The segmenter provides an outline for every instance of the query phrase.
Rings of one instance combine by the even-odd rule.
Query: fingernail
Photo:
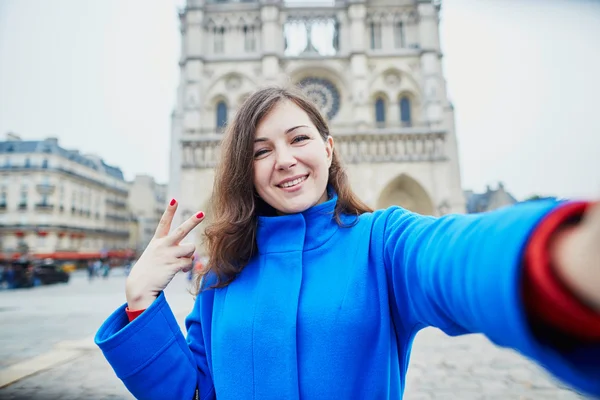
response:
[[[203,212],[199,212],[196,216],[197,219],[200,219],[204,217],[204,213]]]
[[[173,199],[170,201],[170,206],[171,206],[175,205],[176,201],[177,200]]]

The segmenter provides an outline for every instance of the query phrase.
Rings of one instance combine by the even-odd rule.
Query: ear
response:
[[[333,153],[334,145],[334,139],[330,136],[328,136],[325,142],[325,146],[326,154],[328,162],[328,167],[330,167],[332,162]]]

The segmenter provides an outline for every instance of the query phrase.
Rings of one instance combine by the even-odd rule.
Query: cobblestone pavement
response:
[[[65,399],[129,399],[133,398],[114,374],[100,352],[91,342],[91,337],[109,313],[123,302],[123,275],[88,283],[84,276],[75,276],[68,285],[38,288],[26,291],[0,292],[0,317],[3,322],[0,331],[0,377],[4,368],[23,359],[36,356],[53,348],[68,339],[86,339],[86,345],[81,348],[81,355],[75,359],[23,379],[0,390],[0,399]],[[406,399],[513,399],[574,400],[583,398],[554,382],[539,368],[511,351],[497,348],[479,335],[450,338],[435,329],[426,329],[416,337],[407,380]],[[192,304],[185,277],[181,276],[166,290],[167,297],[181,324]]]

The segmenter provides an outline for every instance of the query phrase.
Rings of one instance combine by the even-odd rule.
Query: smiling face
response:
[[[261,120],[256,129],[254,148],[254,186],[259,196],[277,211],[284,214],[298,213],[327,200],[326,190],[333,151],[333,140],[329,135],[325,141],[306,112],[292,101],[285,100],[279,103]]]

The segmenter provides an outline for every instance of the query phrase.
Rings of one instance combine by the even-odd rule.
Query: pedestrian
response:
[[[102,262],[102,277],[107,280],[110,272],[110,266],[109,261],[108,259],[104,259]]]
[[[179,203],[174,199],[169,203],[152,239],[126,280],[126,303],[113,313],[101,327],[94,338],[114,370],[134,396],[145,399],[401,399],[413,338],[423,327],[434,326],[451,335],[482,333],[499,346],[512,348],[535,361],[570,386],[590,395],[600,395],[600,204],[550,200],[532,201],[478,215],[422,216],[399,207],[373,211],[352,192],[324,118],[304,95],[293,89],[266,88],[256,91],[242,104],[224,136],[211,199],[214,209],[211,223],[206,230],[208,265],[198,282],[195,306],[186,320],[187,338],[183,337],[163,292],[176,273],[191,270],[194,245],[180,242],[204,219],[204,212],[197,213],[170,233],[172,220]]]
[[[92,281],[94,277],[95,273],[95,262],[91,260],[90,259],[87,263],[88,281]]]

